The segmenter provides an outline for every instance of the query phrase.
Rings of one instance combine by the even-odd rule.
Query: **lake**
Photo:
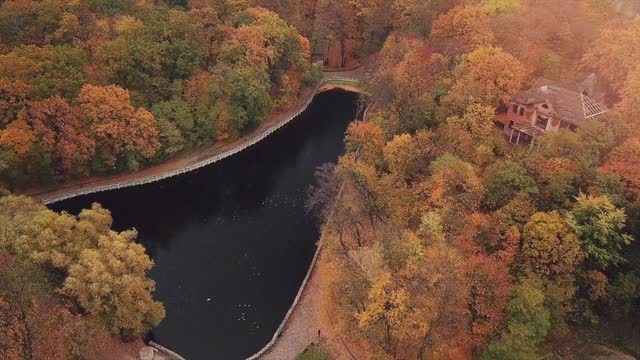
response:
[[[319,224],[313,215],[306,212],[304,204],[307,190],[314,182],[314,170],[325,162],[335,162],[344,151],[344,133],[350,121],[355,117],[358,95],[338,90],[317,95],[307,110],[291,123],[252,148],[203,169],[149,185],[84,196],[49,205],[53,210],[65,210],[75,214],[95,201],[112,211],[115,229],[119,231],[134,227],[139,231],[139,240],[156,263],[149,275],[156,283],[155,298],[163,303],[167,311],[165,320],[148,337],[190,359],[242,359],[258,351],[270,340],[289,308],[308,269],[319,238]]]

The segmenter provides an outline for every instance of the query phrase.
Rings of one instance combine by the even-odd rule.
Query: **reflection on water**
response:
[[[303,209],[306,190],[312,182],[315,168],[326,162],[335,162],[344,149],[343,138],[348,123],[354,116],[356,95],[339,90],[317,96],[308,110],[292,123],[256,146],[231,158],[195,172],[146,186],[87,196],[52,205],[54,209],[75,213],[96,201],[112,211],[115,227],[119,230],[135,227],[139,230],[139,238],[156,264],[150,274],[157,286],[155,297],[164,303],[167,313],[165,321],[149,335],[160,343],[191,359],[240,359],[255,352],[268,342],[291,304],[313,256],[319,231],[315,219]]]

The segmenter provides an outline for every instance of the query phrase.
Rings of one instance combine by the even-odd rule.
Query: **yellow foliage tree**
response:
[[[165,316],[163,305],[151,298],[156,284],[145,276],[153,264],[142,245],[135,243],[136,231],[118,233],[111,230],[112,219],[109,212],[95,203],[91,209],[84,210],[76,217],[64,213],[58,214],[26,197],[7,196],[0,198],[0,250],[5,250],[42,265],[56,267],[68,273],[63,288],[69,294],[75,296],[86,311],[97,316],[107,323],[112,331],[127,337],[140,335],[159,323]]]
[[[495,118],[495,109],[489,106],[485,106],[477,104],[472,104],[466,108],[464,115],[461,117],[455,116],[447,119],[447,123],[451,126],[466,130],[472,137],[476,146],[489,151],[493,150],[494,144],[494,138],[491,136],[494,128],[493,122]]]
[[[134,231],[118,233],[112,231],[98,238],[98,247],[83,250],[77,263],[73,264],[69,267],[69,274],[65,281],[64,289],[76,297],[84,309],[104,319],[114,332],[118,332],[126,337],[137,336],[158,325],[165,315],[165,310],[161,303],[153,300],[151,294],[155,289],[155,282],[145,277],[147,272],[154,264],[145,253],[145,248],[133,241],[138,234]]]
[[[357,122],[352,122],[347,130],[345,138],[346,147],[349,152],[354,152],[358,151],[358,158],[372,165],[377,166],[381,164],[383,159],[383,150],[385,142],[383,129],[379,126],[370,122],[356,121]]]
[[[523,229],[523,239],[522,252],[524,269],[549,279],[556,279],[572,275],[583,258],[579,240],[565,221],[556,211],[548,213],[539,212],[533,215]]]
[[[402,179],[408,180],[415,172],[416,161],[419,155],[419,149],[412,136],[408,134],[404,134],[393,137],[395,138],[386,144],[383,150],[384,159],[390,171]]]
[[[515,93],[519,91],[526,76],[526,71],[519,61],[511,55],[498,47],[481,47],[465,56],[460,75],[445,100],[447,103],[467,105],[473,102],[496,107],[507,104]]]

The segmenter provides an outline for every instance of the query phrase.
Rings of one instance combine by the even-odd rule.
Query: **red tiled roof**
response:
[[[547,102],[552,106],[558,117],[579,127],[585,120],[608,111],[607,107],[588,96],[582,94],[579,86],[569,86],[545,79],[539,79],[532,88],[521,92],[516,95],[513,100],[521,104],[530,105]]]

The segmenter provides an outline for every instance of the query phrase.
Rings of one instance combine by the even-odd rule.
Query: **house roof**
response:
[[[587,90],[582,90],[582,85],[593,81],[590,77],[586,81],[581,84],[561,84],[557,82],[545,79],[539,79],[532,88],[519,93],[514,97],[514,101],[527,105],[531,105],[541,103],[549,103],[558,117],[579,127],[585,120],[601,114],[607,112],[609,108],[583,93]]]

